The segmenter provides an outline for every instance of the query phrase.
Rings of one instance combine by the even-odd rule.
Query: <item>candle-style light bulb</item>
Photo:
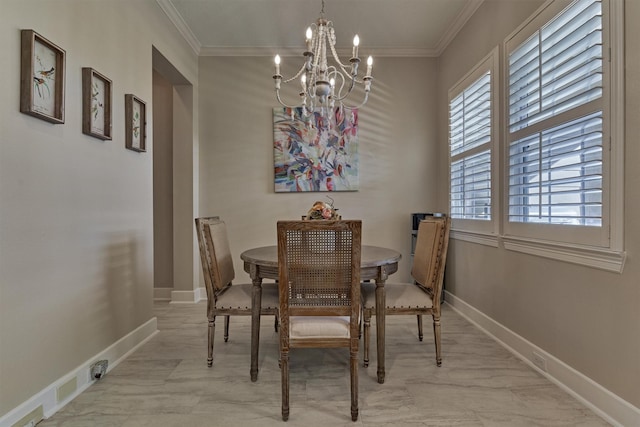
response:
[[[373,60],[372,56],[369,56],[367,60],[367,71],[366,76],[371,76],[371,73]]]
[[[308,27],[306,31],[306,39],[307,51],[311,51],[311,49],[312,39],[313,35],[311,27]]]
[[[355,58],[359,57],[358,56],[359,37],[357,34],[354,36],[353,43],[353,52],[352,56]]]
[[[280,73],[280,65],[281,59],[279,55],[276,55],[274,59],[276,70],[276,75],[279,75]]]

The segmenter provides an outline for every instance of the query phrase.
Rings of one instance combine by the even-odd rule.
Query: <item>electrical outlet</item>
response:
[[[90,375],[92,380],[99,380],[105,375],[108,368],[108,360],[102,360],[95,362],[90,368]]]
[[[535,365],[542,370],[546,372],[547,371],[547,367],[546,360],[542,355],[534,351],[533,352],[533,358],[532,360]]]

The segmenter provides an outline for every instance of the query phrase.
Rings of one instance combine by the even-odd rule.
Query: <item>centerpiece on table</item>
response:
[[[325,202],[319,201],[314,202],[312,208],[307,212],[306,219],[311,220],[340,220],[341,216],[337,212],[337,208],[333,208],[333,199],[330,204]]]

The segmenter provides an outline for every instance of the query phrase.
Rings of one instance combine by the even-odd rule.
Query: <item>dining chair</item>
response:
[[[418,340],[423,341],[422,315],[431,315],[433,319],[433,326],[437,367],[442,365],[441,348],[441,297],[451,221],[449,217],[428,217],[419,223],[417,238],[411,273],[415,283],[389,283],[385,284],[386,302],[385,315],[417,315],[418,329]],[[375,313],[376,302],[375,291],[375,283],[362,283],[362,290],[364,326],[364,367],[369,365],[369,349],[371,316]]]
[[[224,341],[227,342],[229,337],[229,318],[233,315],[251,316],[252,312],[252,300],[253,284],[249,283],[237,284],[232,283],[235,277],[235,272],[228,239],[226,224],[217,217],[202,217],[195,219],[200,254],[207,297],[208,337],[208,351],[207,364],[210,368],[213,363],[213,354],[216,316],[221,315],[225,316],[224,331]],[[262,294],[261,315],[276,315],[278,303],[278,289],[276,283],[264,283],[262,287]]]
[[[351,411],[352,420],[356,421],[358,417],[358,377],[359,319],[361,307],[360,289],[361,239],[361,220],[302,220],[298,221],[277,221],[279,284],[280,355],[282,392],[282,420],[287,421],[289,417],[289,354],[291,348],[310,348],[314,347],[329,348],[344,347],[349,348]]]

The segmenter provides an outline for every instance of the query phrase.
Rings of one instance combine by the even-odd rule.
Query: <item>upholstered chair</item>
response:
[[[234,284],[235,272],[227,234],[226,224],[217,217],[204,217],[195,219],[202,267],[207,296],[208,340],[208,349],[207,364],[210,368],[213,363],[213,356],[216,316],[225,316],[224,331],[224,341],[227,342],[229,338],[229,317],[235,315],[250,316],[252,312],[252,297],[253,287],[252,283]],[[277,315],[278,295],[277,283],[263,283],[262,288],[262,294],[261,315]]]
[[[414,282],[410,283],[385,283],[386,299],[385,315],[417,315],[418,329],[418,337],[421,342],[423,338],[422,315],[432,315],[437,367],[442,364],[441,346],[441,299],[444,273],[448,247],[450,224],[450,218],[444,217],[428,217],[420,222],[411,272]],[[367,367],[369,362],[369,343],[371,316],[375,314],[375,283],[363,283],[362,288],[364,323],[364,366]]]

